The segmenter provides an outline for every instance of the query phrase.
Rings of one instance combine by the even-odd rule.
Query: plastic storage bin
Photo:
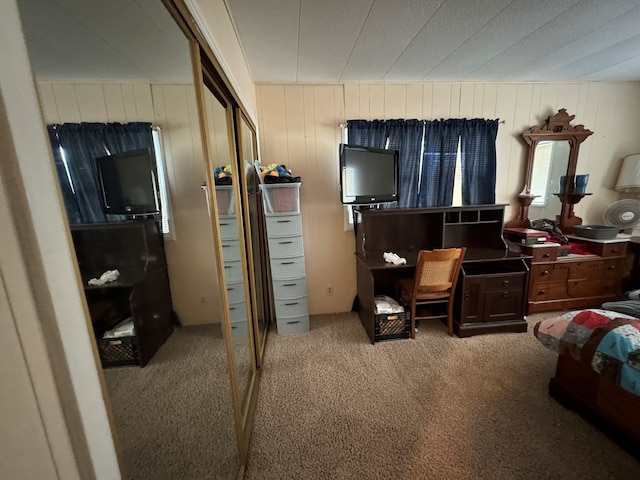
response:
[[[260,187],[263,194],[263,201],[264,209],[266,214],[279,213],[300,213],[300,206],[299,191],[302,183],[280,183],[276,184],[261,184]]]

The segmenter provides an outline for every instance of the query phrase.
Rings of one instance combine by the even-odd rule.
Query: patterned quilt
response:
[[[611,378],[624,389],[640,397],[640,319],[620,313],[598,309],[587,309],[565,313],[560,316],[538,322],[534,327],[534,334],[541,343],[553,351],[568,355],[578,361],[590,364],[594,371]]]

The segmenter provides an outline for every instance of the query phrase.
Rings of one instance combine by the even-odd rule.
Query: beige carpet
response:
[[[415,340],[397,340],[371,345],[355,313],[313,316],[309,333],[289,338],[270,333],[256,414],[246,478],[258,480],[281,479],[640,479],[640,464],[582,418],[559,405],[547,395],[548,380],[553,374],[557,356],[540,345],[530,332],[517,334],[490,334],[463,339],[448,337],[442,323],[422,323]],[[529,325],[546,315],[530,316]]]
[[[113,368],[104,370],[105,379],[111,403],[125,467],[130,480],[173,480],[236,479],[239,471],[226,355],[219,325],[178,328],[144,368],[134,367]]]

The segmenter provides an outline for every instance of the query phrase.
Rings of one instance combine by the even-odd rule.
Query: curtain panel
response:
[[[391,120],[351,120],[347,122],[349,144],[370,147],[395,149],[400,151],[400,168],[399,201],[389,206],[410,207],[425,207],[448,206],[452,205],[458,148],[460,144],[460,152],[463,205],[491,204],[495,203],[496,154],[495,143],[499,120],[473,119],[441,119],[432,121],[395,119]]]
[[[94,158],[138,149],[149,148],[153,151],[153,140],[151,130],[151,123],[144,122],[118,123],[83,123],[52,124],[47,126],[63,198],[70,224],[85,223],[94,223],[112,221],[119,221],[123,218],[118,215],[104,215]]]

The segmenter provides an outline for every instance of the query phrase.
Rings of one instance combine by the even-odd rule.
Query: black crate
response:
[[[102,366],[104,368],[139,364],[139,360],[136,339],[133,335],[128,337],[110,338],[103,338],[97,339],[97,344]]]
[[[374,315],[375,319],[375,326],[374,335],[375,341],[381,341],[385,340],[410,338],[411,326],[410,312],[408,311],[398,313]]]

